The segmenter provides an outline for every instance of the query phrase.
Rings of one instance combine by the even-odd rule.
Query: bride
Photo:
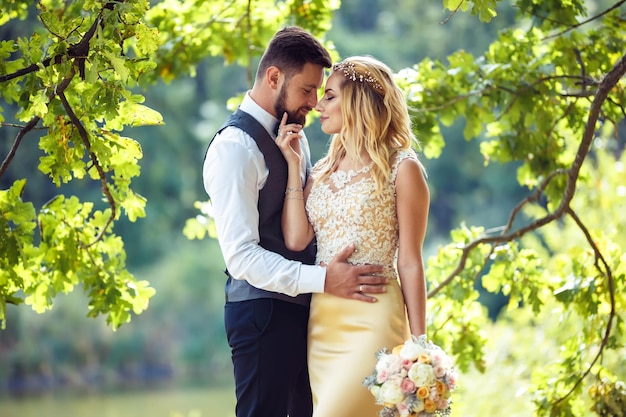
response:
[[[423,268],[422,247],[426,231],[429,206],[429,192],[423,168],[411,146],[414,142],[404,95],[393,81],[391,69],[372,57],[358,56],[349,58],[335,65],[327,81],[323,97],[316,106],[323,131],[332,135],[329,151],[315,166],[309,180],[304,187],[298,170],[301,153],[299,142],[299,125],[286,124],[283,117],[276,142],[288,162],[289,172],[282,222],[286,245],[294,251],[304,247],[315,237],[318,247],[316,263],[330,263],[333,255],[349,244],[355,244],[356,250],[349,260],[353,264],[384,264],[384,273],[390,280],[386,293],[377,295],[376,302],[367,303],[345,299],[322,293],[312,295],[308,335],[308,362],[314,405],[314,417],[376,417],[381,409],[361,382],[374,368],[376,361],[375,352],[384,347],[391,349],[413,335],[426,334],[426,287]],[[367,294],[367,286],[361,286],[360,291]]]

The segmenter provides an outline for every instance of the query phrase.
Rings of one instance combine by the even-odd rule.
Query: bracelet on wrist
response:
[[[287,196],[286,198],[285,196],[285,200],[302,200],[303,202],[304,198],[303,196],[297,196],[291,197]]]
[[[302,188],[292,187],[287,187],[285,193],[286,194],[297,192],[303,192],[303,190]]]

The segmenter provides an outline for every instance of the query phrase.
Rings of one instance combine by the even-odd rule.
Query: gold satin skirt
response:
[[[379,300],[375,303],[371,303],[341,298],[327,294],[313,294],[311,304],[308,334],[308,363],[313,399],[313,417],[378,417],[381,406],[375,404],[374,398],[362,384],[363,379],[373,372],[376,361],[375,353],[385,346],[389,350],[405,341],[410,335],[407,322],[404,302],[401,290],[397,280],[392,280],[384,294],[375,295]]]

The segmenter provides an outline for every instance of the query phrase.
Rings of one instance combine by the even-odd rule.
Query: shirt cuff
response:
[[[302,294],[307,293],[323,293],[324,289],[326,273],[326,268],[319,265],[309,265],[301,264],[300,279],[298,283],[298,293]]]

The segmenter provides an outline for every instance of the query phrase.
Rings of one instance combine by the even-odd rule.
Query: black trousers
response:
[[[226,303],[224,318],[228,342],[232,350],[237,404],[236,405],[236,417],[312,417],[312,401],[306,361],[307,349],[307,328],[309,312],[308,307],[276,299],[264,298],[254,300]]]

